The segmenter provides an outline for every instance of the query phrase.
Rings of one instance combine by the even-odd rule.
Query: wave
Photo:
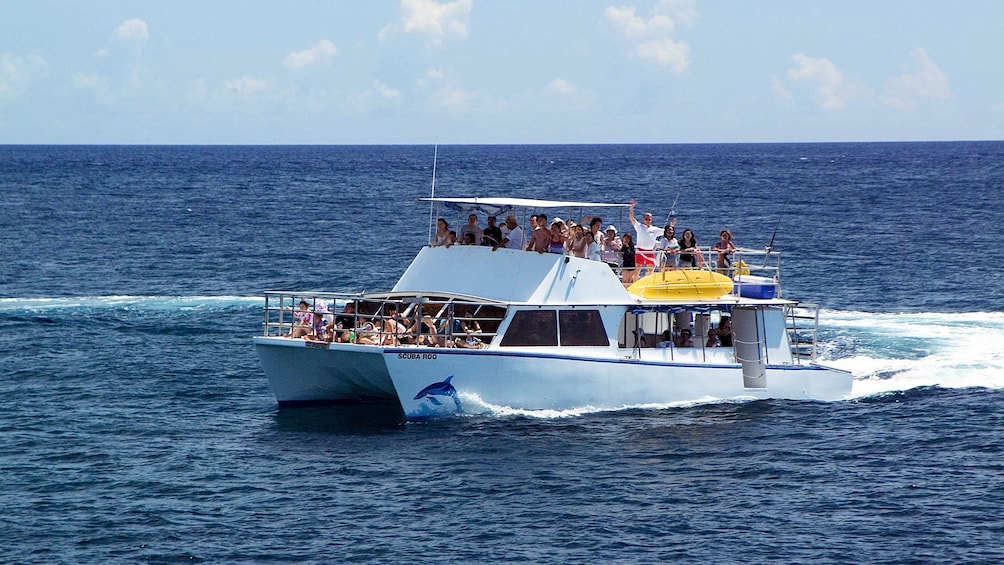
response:
[[[250,307],[263,308],[265,299],[261,296],[250,297],[236,296],[149,296],[112,295],[108,296],[50,297],[0,298],[0,313],[14,313],[18,312],[39,313],[63,310],[81,309],[96,310],[187,311],[241,307]]]
[[[755,401],[755,397],[736,399],[722,399],[708,396],[696,400],[628,405],[616,408],[599,408],[591,406],[576,407],[562,410],[554,409],[526,409],[494,404],[484,401],[479,395],[471,393],[459,393],[460,398],[472,418],[487,415],[504,418],[509,417],[522,417],[532,419],[549,420],[567,418],[574,418],[593,414],[634,410],[659,410],[689,408],[697,406],[712,404],[734,404]]]
[[[1004,389],[1004,349],[999,344],[1004,342],[1004,312],[912,313],[878,313],[835,311],[823,311],[820,318],[821,353],[820,360],[823,364],[850,371],[855,377],[852,395],[860,397],[921,387],[965,388],[978,387]]]

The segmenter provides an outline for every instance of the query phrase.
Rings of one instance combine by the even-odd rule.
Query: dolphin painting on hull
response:
[[[451,384],[452,374],[443,381],[431,384],[423,388],[413,399],[418,400],[426,397],[434,406],[442,406],[441,401],[435,396],[447,396],[452,397],[456,405],[457,412],[461,412],[461,406],[456,388]]]

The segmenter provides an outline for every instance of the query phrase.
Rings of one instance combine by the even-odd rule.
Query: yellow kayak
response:
[[[711,271],[688,269],[666,271],[649,275],[640,279],[627,288],[628,292],[645,299],[658,300],[681,300],[716,299],[732,292],[733,288],[733,280],[727,276]]]

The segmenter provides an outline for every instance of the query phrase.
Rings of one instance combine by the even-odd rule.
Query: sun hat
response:
[[[609,225],[606,229],[605,231],[613,231],[616,235],[617,231],[617,230],[615,226],[611,225]]]

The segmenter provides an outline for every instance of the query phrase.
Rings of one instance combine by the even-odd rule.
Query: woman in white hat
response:
[[[605,236],[603,240],[601,255],[602,261],[608,264],[616,272],[620,265],[621,251],[621,242],[617,235],[617,231],[615,226],[611,225],[605,229]]]

